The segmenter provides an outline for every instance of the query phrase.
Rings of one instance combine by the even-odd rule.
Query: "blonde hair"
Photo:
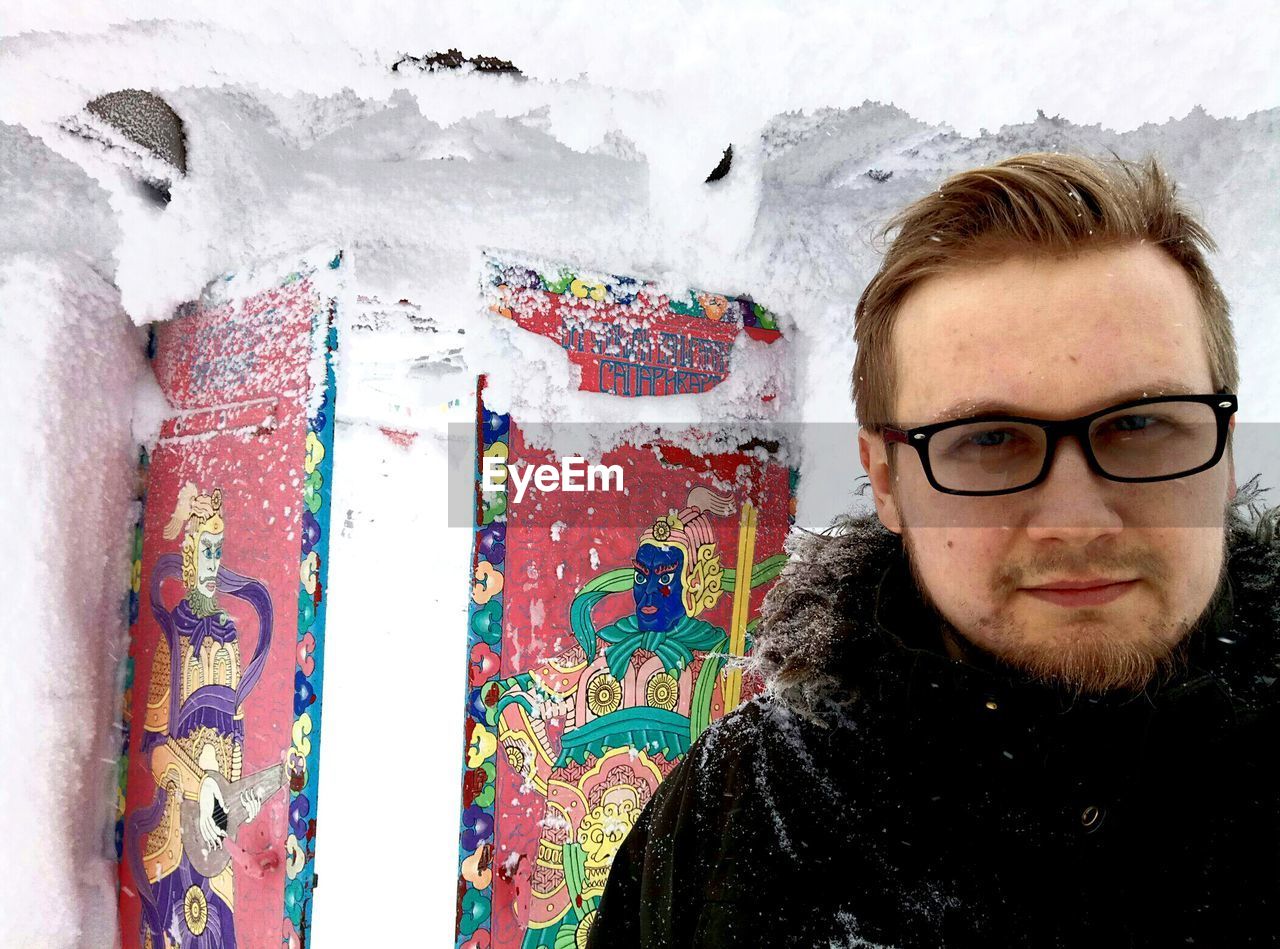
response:
[[[1153,157],[1141,163],[1052,153],[1027,153],[953,175],[938,188],[898,213],[881,231],[882,240],[896,232],[879,270],[862,293],[855,314],[856,355],[852,375],[852,394],[859,424],[877,434],[894,419],[898,381],[892,341],[898,310],[909,291],[922,280],[965,264],[993,262],[1015,254],[1066,254],[1086,249],[1144,242],[1160,247],[1185,271],[1194,286],[1203,315],[1202,328],[1214,389],[1237,390],[1238,363],[1228,304],[1207,264],[1205,255],[1217,249],[1208,231],[1176,197],[1176,186]]]

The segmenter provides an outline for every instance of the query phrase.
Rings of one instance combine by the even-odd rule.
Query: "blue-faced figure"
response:
[[[677,622],[686,615],[683,599],[682,572],[684,564],[684,554],[680,547],[642,543],[637,550],[634,561],[635,573],[633,592],[639,629],[646,631],[673,629]]]

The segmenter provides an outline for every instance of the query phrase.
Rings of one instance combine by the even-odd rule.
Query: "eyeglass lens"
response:
[[[1172,477],[1206,465],[1213,457],[1217,445],[1219,424],[1213,407],[1200,402],[1170,401],[1122,409],[1094,420],[1089,429],[1090,445],[1099,464],[1106,473],[1123,478]],[[961,424],[935,433],[929,444],[929,461],[935,480],[945,488],[966,491],[996,491],[1019,487],[1036,479],[1044,464],[1048,436],[1042,427],[1026,423],[992,420]]]

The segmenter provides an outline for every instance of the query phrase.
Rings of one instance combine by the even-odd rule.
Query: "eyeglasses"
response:
[[[1223,389],[1216,394],[1159,396],[1125,402],[1070,420],[1048,420],[1017,416],[985,415],[910,428],[884,427],[885,443],[905,443],[916,450],[931,487],[943,493],[968,496],[994,496],[1028,489],[1042,482],[1050,471],[1059,439],[1069,435],[1078,439],[1091,470],[1104,478],[1119,482],[1154,482],[1185,477],[1215,466],[1224,452],[1231,416],[1237,409],[1237,396]]]

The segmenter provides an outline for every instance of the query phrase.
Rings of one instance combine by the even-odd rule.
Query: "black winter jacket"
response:
[[[707,730],[647,805],[616,856],[591,934],[588,949],[751,947],[1036,947],[1280,947],[1280,701],[1275,516],[1247,523],[1233,511],[1229,526],[1227,573],[1201,625],[1189,635],[1186,669],[1136,698],[1075,698],[1001,669],[947,658],[936,617],[920,600],[896,537],[871,515],[846,521],[840,533],[809,536],[768,598],[758,648],[777,672],[788,664],[775,644],[803,642],[826,672],[774,687]]]

